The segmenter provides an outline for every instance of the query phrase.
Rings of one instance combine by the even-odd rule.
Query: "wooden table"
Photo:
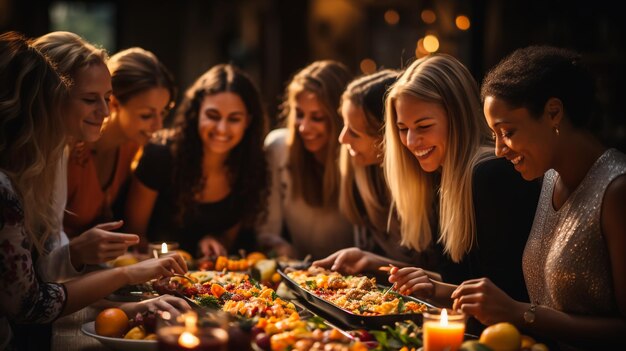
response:
[[[52,340],[51,351],[72,351],[76,350],[87,351],[110,351],[110,349],[104,346],[97,340],[82,333],[81,327],[84,323],[95,320],[98,310],[91,307],[87,307],[74,313],[61,318],[54,322],[52,326]]]

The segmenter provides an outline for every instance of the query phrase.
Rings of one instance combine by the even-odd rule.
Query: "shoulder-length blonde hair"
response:
[[[62,100],[67,92],[65,83],[54,70],[50,62],[19,33],[9,32],[0,36],[0,114],[0,170],[7,174],[20,198],[23,212],[25,230],[31,242],[40,254],[45,254],[44,244],[50,235],[58,235],[61,226],[56,205],[52,200],[53,196],[57,170],[65,141],[64,125],[58,109]]]
[[[341,212],[354,224],[362,226],[371,226],[381,232],[386,232],[390,206],[390,195],[384,177],[383,170],[380,164],[361,166],[354,164],[353,159],[349,154],[347,147],[342,146],[340,160],[341,182],[339,205]],[[377,148],[382,160],[381,144],[383,137],[384,127],[384,101],[387,90],[396,80],[399,73],[393,70],[384,70],[379,72],[358,78],[351,82],[342,95],[341,104],[349,101],[355,106],[363,110],[365,117],[366,134],[380,141],[371,147]]]
[[[455,262],[459,262],[475,243],[476,237],[475,233],[476,229],[473,203],[472,184],[474,166],[493,155],[493,148],[488,127],[484,119],[476,82],[465,66],[450,55],[436,54],[418,60],[409,66],[390,90],[386,103],[386,120],[384,165],[385,173],[396,209],[400,218],[402,243],[419,251],[425,250],[431,243],[433,231],[430,224],[433,214],[434,185],[431,174],[424,172],[413,154],[400,141],[397,124],[396,101],[400,95],[407,94],[424,101],[440,104],[446,111],[448,119],[448,143],[442,167],[439,206],[439,241],[443,243],[444,250]]]
[[[339,149],[338,137],[342,128],[343,122],[338,112],[339,103],[342,92],[352,77],[346,66],[338,62],[330,60],[315,61],[297,73],[290,82],[286,89],[282,113],[287,119],[289,156],[289,168],[291,173],[293,190],[292,195],[295,199],[301,197],[307,204],[317,207],[337,207],[340,179],[338,163]],[[326,157],[321,174],[318,164],[313,155],[305,149],[300,135],[297,129],[295,103],[298,95],[305,91],[315,94],[328,118],[328,122],[330,138],[328,142]]]

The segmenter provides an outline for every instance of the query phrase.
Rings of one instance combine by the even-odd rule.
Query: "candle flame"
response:
[[[166,242],[162,243],[161,248],[161,253],[164,254],[168,253],[168,248],[166,243],[164,243]]]
[[[197,321],[197,316],[194,312],[189,312],[185,314],[184,325],[185,323],[185,329],[188,331],[193,331],[196,329]]]
[[[186,348],[193,348],[197,347],[200,343],[200,341],[198,337],[187,331],[185,331],[179,336],[178,341],[179,345],[182,346]]]
[[[443,325],[447,326],[448,324],[448,315],[446,309],[444,308],[441,313],[440,318],[440,324]]]

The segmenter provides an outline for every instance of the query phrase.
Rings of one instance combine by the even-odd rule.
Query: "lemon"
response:
[[[134,256],[129,254],[125,254],[118,257],[110,264],[114,267],[119,267],[126,266],[138,263],[138,259]]]
[[[486,345],[494,351],[515,351],[520,349],[522,340],[520,332],[518,331],[516,327],[509,323],[504,322],[492,325],[486,328],[482,333],[479,340],[481,343]]]

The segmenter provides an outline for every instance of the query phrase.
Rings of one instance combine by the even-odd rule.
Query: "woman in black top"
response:
[[[218,65],[206,72],[189,88],[179,109],[176,126],[171,130],[165,131],[147,145],[135,171],[126,207],[128,230],[142,235],[142,241],[178,241],[182,249],[192,253],[199,252],[204,256],[223,255],[241,248],[250,249],[254,248],[255,238],[250,229],[264,209],[268,190],[268,175],[263,149],[263,144],[267,123],[258,92],[248,76],[232,65]]]
[[[459,61],[448,55],[432,55],[414,62],[401,76],[391,89],[386,100],[385,173],[396,209],[400,218],[402,242],[418,251],[423,251],[435,243],[440,246],[443,261],[439,269],[443,282],[433,280],[420,268],[408,267],[393,271],[389,279],[400,292],[415,294],[443,306],[451,306],[451,295],[458,283],[471,278],[487,277],[521,300],[528,300],[521,268],[521,257],[533,219],[539,193],[539,184],[525,182],[508,161],[494,158],[491,135],[483,117],[477,85],[470,73]]]

